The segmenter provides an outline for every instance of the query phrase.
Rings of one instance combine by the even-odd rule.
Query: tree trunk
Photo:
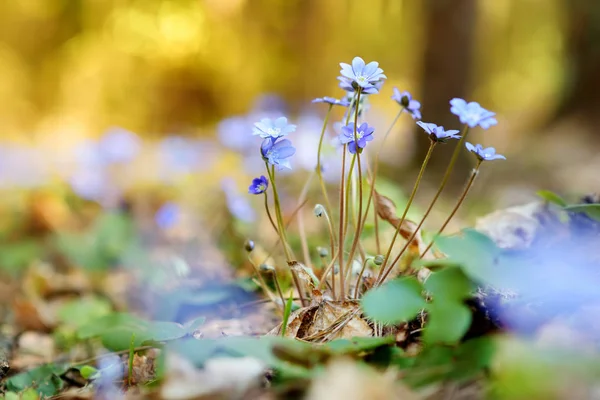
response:
[[[600,118],[599,110],[600,106],[600,1],[594,0],[564,0],[564,5],[568,14],[568,24],[566,34],[567,59],[570,61],[567,70],[567,85],[562,103],[556,114],[556,119],[569,118],[574,117],[584,121],[587,125],[596,126]]]
[[[423,79],[422,112],[424,121],[443,126],[447,129],[461,129],[459,120],[450,111],[449,101],[455,97],[468,98],[472,63],[473,43],[476,13],[476,0],[426,0],[424,22],[426,27],[425,50],[423,66],[424,70]],[[445,145],[439,146],[430,163],[430,168],[438,178],[446,169],[454,147],[456,143],[453,141]],[[450,184],[463,182],[470,164],[465,157],[461,157],[456,166]],[[418,137],[416,163],[420,163],[425,155],[430,142],[425,135],[421,134]]]

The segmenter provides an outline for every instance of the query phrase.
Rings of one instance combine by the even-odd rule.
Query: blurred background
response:
[[[422,104],[423,121],[459,129],[457,118],[449,113],[449,99],[460,96],[497,113],[499,125],[487,131],[473,132],[471,140],[495,147],[509,159],[486,166],[462,215],[474,215],[534,198],[536,189],[548,189],[576,197],[600,188],[597,130],[600,78],[600,3],[593,0],[374,0],[367,2],[347,0],[316,1],[312,0],[24,0],[0,3],[0,135],[0,185],[9,198],[23,199],[18,189],[37,190],[34,205],[49,196],[45,188],[54,186],[105,205],[120,202],[127,192],[151,189],[157,200],[146,207],[152,211],[169,198],[186,197],[192,201],[225,193],[232,213],[253,214],[247,203],[232,196],[245,192],[252,174],[261,172],[256,140],[250,136],[252,123],[265,116],[285,115],[298,126],[296,165],[313,169],[315,143],[326,107],[309,102],[315,97],[344,95],[337,85],[340,62],[350,62],[355,55],[378,61],[388,77],[379,95],[372,96],[367,120],[383,133],[399,108],[390,98],[393,86],[410,91]],[[413,175],[408,173],[419,166],[428,142],[409,117],[401,118],[382,154],[382,174],[406,191],[412,186]],[[435,190],[451,150],[445,148],[434,160],[423,190]],[[454,191],[460,190],[472,161],[464,156],[462,173],[455,174]]]

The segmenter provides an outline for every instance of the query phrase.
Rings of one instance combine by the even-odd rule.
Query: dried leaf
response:
[[[393,201],[389,198],[379,193],[375,189],[374,194],[374,201],[376,205],[377,212],[380,218],[390,223],[397,230],[401,220],[397,215],[396,207]],[[424,251],[427,245],[424,243],[420,230],[414,237],[408,249],[411,253],[420,254]],[[400,235],[407,240],[413,235],[417,227],[416,223],[405,218],[399,231]]]
[[[318,280],[312,271],[308,268],[302,264],[296,261],[289,262],[289,267],[299,280],[303,291],[303,295],[306,296],[314,291],[317,283],[318,285]]]

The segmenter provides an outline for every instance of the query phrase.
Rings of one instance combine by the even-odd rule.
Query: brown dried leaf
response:
[[[393,201],[389,198],[380,194],[375,189],[374,194],[374,200],[379,217],[388,222],[397,230],[401,220],[397,215],[396,207]],[[420,254],[424,251],[427,245],[424,243],[420,230],[413,239],[408,249],[411,253]],[[405,218],[399,231],[400,235],[407,240],[413,235],[417,227],[416,223]]]
[[[314,272],[311,277],[312,271],[302,264],[296,261],[289,262],[289,267],[299,280],[305,297],[311,293],[315,290],[315,285],[313,280]]]

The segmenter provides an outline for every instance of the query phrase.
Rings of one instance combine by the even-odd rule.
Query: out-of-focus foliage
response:
[[[216,123],[220,118],[246,111],[258,93],[279,92],[298,109],[310,98],[332,94],[336,87],[335,75],[337,63],[356,54],[377,59],[395,79],[387,84],[389,91],[393,85],[419,92],[425,27],[421,22],[426,2],[375,0],[367,3],[341,0],[323,2],[260,0],[205,0],[105,1],[26,0],[0,3],[2,22],[0,29],[0,124],[3,136],[22,139],[43,138],[65,144],[70,138],[98,134],[114,124],[145,134],[195,131]],[[551,114],[562,89],[564,5],[558,0],[512,0],[494,2],[479,0],[477,4],[475,71],[471,84],[477,98],[511,120],[519,117],[511,129],[531,126]],[[379,107],[386,102],[383,97],[377,100]]]

